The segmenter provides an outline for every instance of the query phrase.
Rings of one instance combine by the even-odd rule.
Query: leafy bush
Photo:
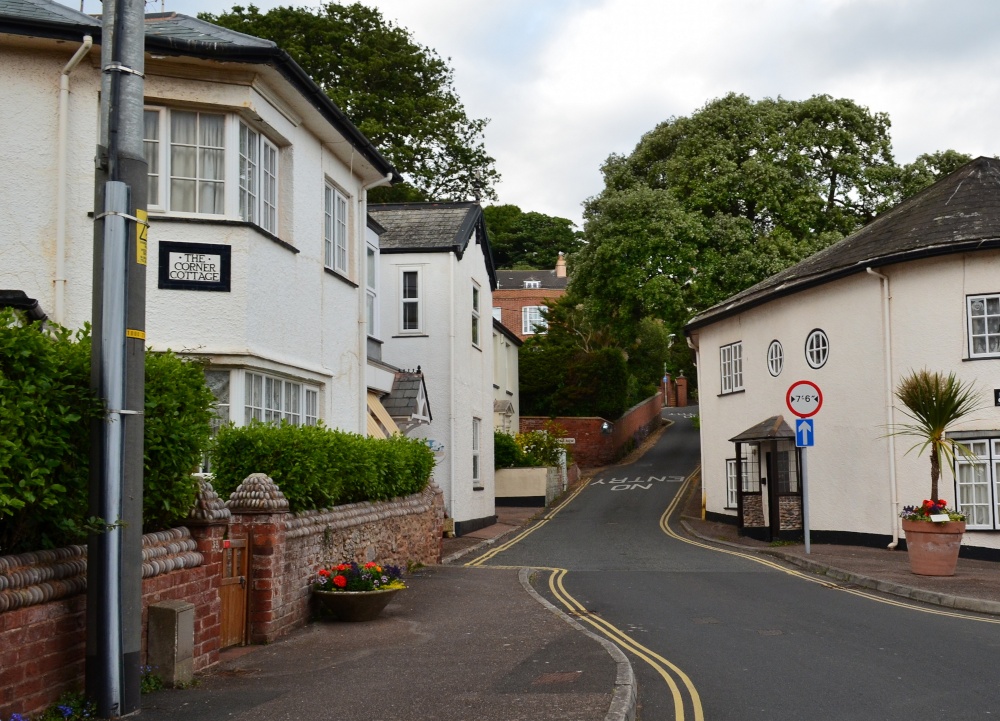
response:
[[[529,465],[527,459],[516,441],[514,436],[499,430],[494,430],[494,456],[495,468],[500,468],[523,467]]]
[[[51,325],[46,333],[39,324],[26,322],[22,315],[10,310],[0,309],[0,520],[0,553],[6,554],[29,549],[21,544],[31,539],[29,546],[54,547],[69,539],[80,540],[84,534],[79,527],[86,517],[89,481],[89,424],[99,413],[100,406],[90,388],[89,327],[74,333]]]
[[[244,427],[225,426],[220,430],[209,453],[215,476],[213,484],[219,495],[228,496],[250,473],[261,472],[270,476],[282,490],[293,512],[324,508],[351,502],[386,500],[419,492],[427,486],[434,463],[433,454],[423,441],[398,436],[388,439],[376,439],[318,426],[270,425],[256,422]]]
[[[0,520],[0,553],[6,554],[84,542],[88,526],[90,423],[100,417],[101,405],[90,388],[90,326],[73,333],[58,326],[27,323],[19,313],[0,309]],[[201,364],[184,361],[173,353],[145,353],[144,477],[144,530],[161,530],[186,515],[197,489],[191,475],[208,442],[212,397],[204,381]]]
[[[556,466],[560,464],[564,451],[568,463],[570,458],[569,449],[558,441],[566,436],[565,430],[553,421],[547,421],[544,430],[521,433],[514,436],[495,430],[494,441],[495,468]]]
[[[193,504],[197,493],[197,484],[191,475],[198,468],[209,443],[214,398],[204,379],[204,362],[183,360],[168,350],[164,353],[146,353],[145,364],[144,479],[143,525],[146,532],[166,529],[185,516]]]

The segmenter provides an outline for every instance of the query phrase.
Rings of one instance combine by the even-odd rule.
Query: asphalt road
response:
[[[1000,647],[1000,619],[885,599],[862,598],[818,578],[732,553],[678,540],[679,524],[663,515],[698,462],[698,435],[689,418],[677,415],[674,424],[639,462],[602,471],[568,504],[518,541],[485,561],[485,565],[537,567],[534,585],[555,603],[616,642],[631,657],[639,682],[639,717],[645,721],[677,719],[745,720],[904,719],[1000,719],[1000,676],[996,661]]]

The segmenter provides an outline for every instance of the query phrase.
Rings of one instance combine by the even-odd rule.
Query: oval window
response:
[[[808,365],[814,369],[818,369],[824,366],[828,359],[830,347],[828,338],[824,331],[819,329],[815,329],[808,335],[805,346],[805,354]]]
[[[782,372],[783,366],[783,349],[781,343],[777,340],[773,340],[769,346],[767,354],[767,364],[769,372],[772,376],[777,377]]]

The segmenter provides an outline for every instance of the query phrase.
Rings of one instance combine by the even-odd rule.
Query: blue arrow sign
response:
[[[796,419],[796,447],[810,447],[814,446],[814,419]]]

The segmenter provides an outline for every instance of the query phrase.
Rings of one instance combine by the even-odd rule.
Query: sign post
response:
[[[811,552],[807,473],[807,448],[815,444],[815,429],[812,417],[818,413],[823,404],[823,396],[819,387],[814,382],[802,380],[792,384],[786,394],[786,404],[791,413],[798,417],[795,423],[796,446],[801,449],[800,456],[801,462],[802,504],[805,552],[808,556]]]

